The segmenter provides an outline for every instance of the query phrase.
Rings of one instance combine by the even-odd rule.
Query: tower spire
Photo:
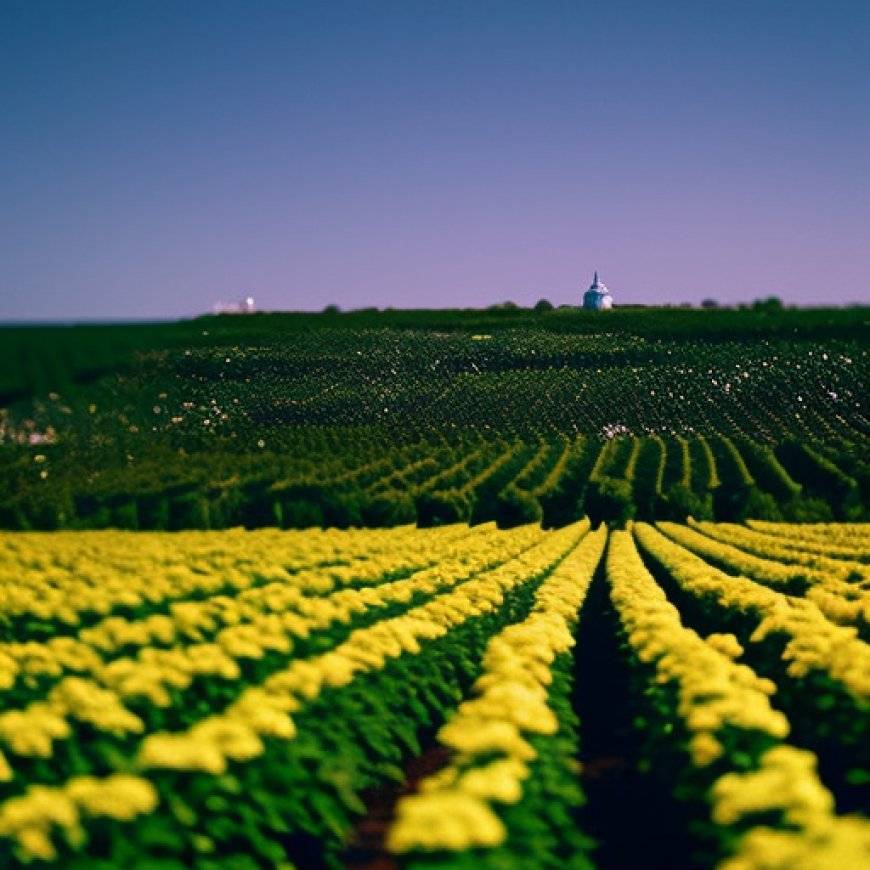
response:
[[[597,287],[599,286],[599,282],[598,273],[596,269],[594,272],[593,285],[593,287]]]

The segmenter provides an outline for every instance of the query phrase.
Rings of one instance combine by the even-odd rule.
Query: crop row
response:
[[[393,852],[404,856],[407,867],[472,863],[476,867],[531,866],[581,867],[592,842],[577,831],[571,815],[584,801],[576,776],[578,745],[576,717],[571,710],[570,651],[575,643],[572,633],[606,541],[606,530],[602,527],[587,537],[538,588],[528,619],[507,627],[488,642],[483,657],[483,673],[473,686],[470,699],[462,702],[436,738],[450,753],[448,763],[437,773],[422,782],[418,793],[401,801],[386,846]]]
[[[635,527],[635,535],[657,578],[687,620],[704,634],[724,630],[732,632],[745,652],[745,661],[760,674],[773,680],[777,687],[777,701],[787,713],[796,741],[819,753],[827,781],[835,784],[847,806],[863,806],[867,802],[868,736],[870,708],[870,645],[858,634],[865,624],[860,600],[867,600],[859,587],[857,599],[849,598],[838,580],[807,577],[807,592],[801,596],[795,588],[779,592],[758,565],[736,567],[733,561],[725,571],[710,563],[714,557],[697,555],[692,551],[705,552],[707,546],[665,527],[666,535],[642,523]],[[716,555],[715,562],[725,564],[726,556]]]
[[[326,592],[335,581],[329,569],[296,574],[279,581],[251,587],[230,596],[219,592],[204,598],[169,599],[166,612],[128,619],[114,615],[81,630],[75,637],[53,637],[45,643],[15,642],[4,644],[6,708],[0,716],[0,732],[19,755],[32,759],[52,758],[51,776],[57,775],[59,741],[75,741],[78,723],[122,737],[183,721],[191,712],[182,699],[199,690],[206,691],[215,679],[236,680],[264,676],[288,656],[318,650],[360,626],[396,613],[474,577],[508,555],[518,555],[536,539],[528,527],[507,541],[491,529],[464,536],[455,547],[448,538],[433,538],[429,544],[441,544],[438,565],[402,571],[407,565],[404,549],[411,535],[397,535],[391,554],[349,568],[353,585]],[[227,685],[220,692],[226,702],[234,691]],[[16,710],[13,700],[24,704]]]
[[[559,527],[587,515],[598,521],[670,519],[801,521],[859,520],[865,517],[870,473],[845,443],[835,460],[821,448],[789,442],[773,445],[723,435],[582,437],[494,435],[479,429],[396,444],[376,442],[366,430],[330,431],[291,447],[287,455],[266,451],[255,461],[250,457],[168,455],[124,469],[72,475],[64,470],[63,454],[48,444],[30,452],[8,476],[11,489],[0,501],[0,524],[10,529],[80,528],[181,529],[337,526],[389,527],[410,523],[430,526],[445,523],[495,521],[504,528],[531,521]]]
[[[75,801],[82,775],[99,793],[99,787],[114,788],[118,772],[140,771],[133,787],[138,794],[159,795],[166,788],[161,804],[169,818],[149,813],[137,842],[165,841],[178,821],[171,810],[181,799],[176,789],[180,775],[191,789],[216,787],[212,777],[227,772],[228,765],[260,759],[269,749],[303,753],[292,767],[296,776],[311,776],[304,763],[307,741],[293,741],[297,732],[290,713],[322,722],[323,713],[305,713],[320,697],[354,682],[354,691],[389,702],[390,695],[364,689],[392,660],[459,631],[471,632],[470,643],[486,624],[506,618],[527,594],[523,590],[542,576],[583,533],[582,525],[549,535],[528,527],[483,546],[480,538],[450,561],[448,547],[439,569],[359,591],[354,601],[339,591],[340,603],[315,598],[308,617],[281,608],[268,633],[259,625],[256,632],[222,645],[220,636],[239,628],[239,622],[217,632],[214,642],[170,647],[165,654],[115,658],[93,669],[91,678],[63,678],[27,708],[0,713],[0,736],[9,759],[4,762],[7,799],[1,812],[0,828],[13,837],[19,852],[49,857],[64,845],[75,853],[85,833],[80,814],[100,815]],[[427,660],[434,703],[444,704],[457,687],[444,683]],[[68,824],[38,814],[48,793],[66,809]],[[342,703],[329,701],[329,723],[321,738],[327,746],[341,730],[334,711]],[[396,761],[396,732],[381,737],[384,764]],[[358,764],[361,747],[349,743],[345,762],[351,770]],[[410,741],[417,727],[400,718],[394,727]],[[179,849],[186,855],[198,847],[175,830]],[[351,701],[346,726],[353,735],[360,724]],[[459,680],[465,668],[461,657],[450,665]],[[276,809],[264,806],[262,823],[267,826]],[[227,817],[218,815],[215,830],[225,828]],[[250,776],[263,774],[262,759]],[[371,735],[379,736],[375,712]],[[57,826],[61,843],[51,841]],[[341,801],[333,812],[348,811]],[[378,764],[374,764],[368,775],[377,776]]]
[[[703,635],[689,627],[642,560],[630,533],[614,532],[609,548],[606,576],[630,668],[635,700],[639,762],[656,778],[661,795],[674,794],[686,825],[693,830],[690,865],[726,868],[860,866],[870,850],[870,823],[861,817],[838,815],[828,781],[837,782],[842,802],[866,808],[866,799],[849,792],[848,783],[865,783],[868,760],[862,750],[870,713],[860,676],[865,673],[870,649],[823,619],[809,618],[813,605],[804,606],[787,624],[793,649],[809,648],[802,656],[783,652],[784,661],[797,659],[797,667],[775,669],[777,682],[736,661],[746,651],[733,633],[708,631],[717,617],[725,625],[740,600],[721,588],[716,611]],[[457,760],[422,784],[419,796],[404,799],[388,842],[399,855],[411,854],[407,867],[529,866],[588,866],[589,843],[575,832],[574,853],[566,852],[558,837],[549,837],[550,855],[534,854],[545,825],[530,826],[539,839],[527,835],[528,818],[512,807],[522,805],[515,770],[527,775],[522,745],[494,751],[487,738],[490,721],[478,719],[475,731],[463,729],[479,703],[486,715],[514,725],[517,716],[487,702],[488,677],[483,677],[479,698],[466,703],[443,730],[442,741],[453,749]],[[791,719],[773,705],[782,684],[785,707],[798,722],[799,747],[807,744],[805,702],[795,698],[794,675],[826,667],[820,652],[837,643],[849,645],[844,654],[853,659],[851,672],[828,667],[828,678],[848,682],[852,694],[838,701],[853,719],[850,734],[834,727],[835,738],[814,742],[823,754],[824,783],[815,753],[788,743]],[[655,565],[669,564],[669,582],[704,589],[715,569],[705,568],[687,551],[674,550],[648,527],[637,526],[637,536]],[[783,606],[745,579],[739,593],[768,603],[771,611]],[[833,705],[820,680],[813,685],[802,684],[826,710]],[[504,808],[499,812],[513,823],[507,829],[479,806],[480,799]],[[493,768],[491,776],[479,776],[478,748]],[[852,539],[858,551],[860,538],[843,526],[829,529]],[[567,789],[562,812],[563,829],[573,806]],[[552,666],[552,686],[559,686],[560,666]],[[565,715],[564,735],[574,734],[570,715]],[[749,642],[760,642],[766,634],[761,625]],[[586,589],[581,571],[577,591],[580,602]],[[546,731],[548,718],[540,713],[534,719]],[[454,734],[481,734],[480,745],[472,735],[458,741]],[[726,575],[719,575],[723,588],[729,585]],[[539,819],[549,815],[537,807]],[[850,770],[836,770],[844,761]],[[680,529],[667,523],[669,533]]]
[[[38,609],[41,594],[91,570],[91,587],[105,589],[106,605],[93,619],[75,621],[50,608],[32,626],[18,612],[14,630],[30,628],[33,637],[9,638],[0,648],[4,701],[0,722],[0,864],[60,861],[64,867],[123,866],[342,866],[342,855],[373,788],[403,781],[407,760],[438,744],[447,760],[400,802],[384,844],[406,868],[590,867],[596,862],[595,828],[587,829],[581,757],[585,731],[577,705],[593,685],[610,687],[580,706],[629,708],[635,770],[658,796],[642,811],[684,820],[688,864],[734,870],[830,866],[836,854],[847,867],[870,848],[870,822],[848,813],[867,808],[870,647],[859,635],[861,617],[832,605],[865,603],[868,556],[866,526],[810,526],[804,541],[788,525],[635,524],[630,532],[589,531],[588,521],[556,530],[451,527],[435,530],[194,533],[178,536],[95,533],[5,536],[3,542]],[[600,674],[597,682],[575,666],[575,645],[595,645],[581,660],[600,660],[590,626],[606,624],[601,602],[608,600],[627,684]],[[146,583],[186,561],[203,583],[159,585],[143,596]],[[125,573],[134,597],[124,598],[111,577]]]
[[[775,683],[736,661],[744,651],[734,634],[718,632],[703,635],[684,625],[682,616],[647,569],[629,532],[614,532],[608,555],[607,575],[631,667],[636,696],[644,698],[640,753],[661,783],[662,792],[670,790],[694,824],[697,854],[721,868],[827,866],[834,854],[860,854],[870,842],[870,822],[836,816],[834,798],[818,777],[814,754],[787,744],[790,720],[770,702],[778,690]]]
[[[860,312],[786,313],[771,317],[625,311],[597,321],[576,313],[448,313],[220,318],[161,327],[7,330],[0,403],[28,392],[34,395],[0,408],[0,527],[163,529],[338,525],[391,526],[451,513],[457,519],[494,519],[505,525],[543,515],[546,524],[563,525],[585,514],[604,518],[630,504],[639,519],[717,518],[813,521],[861,519],[868,495],[866,390],[867,350],[859,340]],[[592,449],[616,440],[600,466],[593,457],[561,457],[581,442]],[[469,497],[468,484],[507,454],[512,457]],[[66,357],[69,378],[34,371],[42,365],[63,369]],[[425,324],[450,323],[443,332]]]

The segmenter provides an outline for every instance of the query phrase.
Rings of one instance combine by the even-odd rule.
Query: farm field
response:
[[[204,317],[182,323],[0,329],[0,867],[340,870],[620,870],[655,865],[680,870],[851,870],[870,866],[870,491],[868,452],[866,310],[541,311],[501,308],[482,311],[400,311]]]
[[[0,533],[0,866],[127,867],[316,867],[537,868],[641,866],[656,854],[659,866],[744,868],[858,868],[870,850],[870,524],[635,522],[611,531],[583,520],[549,531],[533,523],[502,531],[492,523],[433,528],[187,531],[170,534],[123,530]]]
[[[6,407],[0,410],[0,527],[9,529],[108,528],[174,530],[191,528],[438,525],[443,523],[496,521],[502,528],[535,521],[554,528],[586,517],[620,524],[629,519],[826,522],[866,520],[869,500],[866,309],[834,311],[612,311],[602,320],[584,311],[506,311],[395,312],[202,318],[178,324],[1,330]]]
[[[870,2],[362,2],[347,0],[0,2],[0,661],[0,870],[870,870],[870,196],[870,112]]]

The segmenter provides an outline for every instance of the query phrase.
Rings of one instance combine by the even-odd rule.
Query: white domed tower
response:
[[[589,288],[584,294],[583,301],[583,308],[590,310],[603,310],[612,308],[613,304],[613,300],[607,287],[600,281],[596,270],[594,274],[593,282]]]

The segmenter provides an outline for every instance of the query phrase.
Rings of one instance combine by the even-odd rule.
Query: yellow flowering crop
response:
[[[507,833],[504,825],[486,800],[471,793],[448,793],[434,792],[403,799],[397,808],[402,822],[390,828],[386,841],[387,848],[393,853],[401,853],[413,850],[428,851],[452,850],[459,851],[471,848],[492,847],[501,844],[506,838]]]
[[[786,830],[776,830],[763,826],[752,828],[741,838],[734,854],[720,864],[719,870],[815,870],[819,868],[842,868],[848,870],[864,866],[870,853],[870,821],[861,817],[837,816],[832,795],[820,783],[815,771],[816,760],[813,754],[788,746],[780,746],[770,750],[762,757],[760,769],[751,772],[725,774],[715,783],[711,792],[713,820],[719,824],[735,824],[758,815],[780,814],[786,824]]]
[[[637,523],[633,531],[642,548],[664,565],[676,582],[694,595],[711,597],[722,607],[751,615],[759,622],[750,640],[757,643],[773,632],[784,634],[788,639],[782,658],[790,662],[789,671],[793,676],[801,676],[813,671],[821,672],[839,684],[861,704],[870,703],[870,646],[859,639],[855,628],[836,625],[827,618],[812,601],[787,596],[745,578],[727,575],[645,523]]]
[[[139,749],[137,761],[141,769],[166,768],[218,774],[226,770],[229,762],[244,762],[256,757],[263,751],[261,737],[292,739],[297,732],[289,714],[317,696],[324,685],[338,687],[351,682],[357,672],[382,668],[388,658],[421,652],[420,641],[435,639],[473,613],[496,608],[502,597],[494,592],[524,581],[529,572],[525,565],[535,566],[554,561],[577,537],[579,529],[569,529],[543,537],[536,533],[541,543],[526,555],[525,551],[499,567],[458,584],[456,589],[402,615],[353,632],[344,643],[315,659],[294,661],[287,669],[275,673],[259,687],[249,687],[221,714],[215,715],[180,733],[157,733],[146,736]],[[529,530],[520,530],[519,540],[529,540]],[[479,562],[476,557],[467,564],[472,570]]]
[[[851,522],[847,523],[786,523],[750,519],[746,521],[747,527],[760,531],[793,546],[797,545],[804,549],[812,550],[820,546],[824,547],[824,552],[834,555],[841,551],[844,556],[858,555],[866,557],[867,551],[870,544],[870,523]]]
[[[141,778],[125,774],[115,774],[105,778],[75,777],[61,787],[29,786],[24,795],[9,800],[0,805],[0,836],[15,840],[18,854],[24,862],[36,859],[51,861],[58,855],[53,838],[54,831],[59,831],[69,845],[79,848],[87,838],[81,822],[88,817],[105,817],[123,821],[130,821],[139,815],[153,812],[158,802],[157,793],[152,784]]]
[[[258,785],[265,764],[281,763],[276,741],[294,741],[308,705],[408,657],[452,649],[448,636],[477,616],[490,617],[467,628],[474,632],[539,582],[529,614],[486,640],[479,678],[437,733],[448,763],[401,801],[386,846],[397,854],[497,848],[509,839],[504,820],[522,818],[524,795],[537,796],[542,776],[576,776],[574,721],[559,721],[567,701],[566,667],[579,614],[609,537],[585,521],[553,532],[530,526],[500,532],[492,525],[435,529],[187,532],[171,534],[112,532],[11,535],[0,532],[0,621],[21,635],[0,645],[0,854],[14,862],[55,861],[70,850],[86,863],[90,837],[123,836],[144,814],[159,813],[142,828],[158,836],[164,822],[193,854],[220,853],[221,836],[197,827],[216,808],[195,805],[213,775],[215,804]],[[799,532],[783,524],[658,526],[636,523],[630,531],[612,534],[606,572],[616,613],[652,695],[672,702],[694,777],[707,776],[710,823],[728,829],[723,840],[732,851],[717,870],[807,870],[861,867],[870,847],[867,819],[837,816],[832,795],[819,780],[813,755],[785,744],[790,723],[777,708],[776,685],[744,664],[768,638],[777,638],[788,675],[832,680],[861,717],[870,701],[870,648],[859,635],[869,625],[867,528],[818,525]],[[682,624],[679,612],[646,569],[637,547],[667,570],[683,592],[719,609],[747,617],[739,637],[721,630],[703,637]],[[721,776],[735,732],[775,748]],[[342,770],[327,786],[350,806],[358,783]],[[287,814],[298,794],[276,797],[275,812]],[[371,751],[376,757],[381,730],[372,723]],[[807,585],[802,597],[782,593]]]
[[[778,546],[768,547],[772,551],[763,558],[757,554],[765,552],[765,545],[757,541],[752,531],[729,524],[697,523],[691,528],[674,523],[659,522],[656,526],[671,539],[701,557],[726,566],[775,589],[782,588],[786,589],[795,584],[810,584],[804,596],[812,602],[834,623],[846,625],[870,625],[870,568],[857,562],[848,563],[835,559],[824,560],[817,555],[807,554],[805,559],[792,559],[792,564],[776,560],[782,548]],[[865,558],[870,559],[870,543],[865,549]],[[747,552],[740,548],[748,544],[752,551]],[[858,582],[866,573],[869,577],[863,582]]]
[[[746,666],[733,661],[741,649],[733,635],[714,635],[706,642],[694,631],[682,625],[679,611],[669,601],[644,566],[629,532],[615,532],[612,537],[607,562],[607,573],[612,599],[630,643],[639,659],[655,667],[655,681],[674,685],[677,691],[677,710],[691,736],[689,747],[695,765],[705,767],[722,756],[723,748],[716,735],[727,726],[759,731],[775,738],[785,738],[790,728],[783,714],[772,709],[768,697],[774,687]]]
[[[805,540],[798,542],[785,540],[758,530],[732,523],[699,522],[689,519],[690,524],[712,538],[735,545],[746,552],[756,554],[768,559],[805,566],[811,569],[817,569],[822,575],[843,580],[870,580],[870,567],[867,563],[867,557],[870,553],[870,535],[858,539],[857,544],[844,550],[833,543],[813,545]],[[860,559],[849,558],[856,554]]]
[[[54,741],[68,737],[71,731],[70,727],[64,716],[56,710],[54,706],[45,702],[34,702],[23,711],[15,710],[0,713],[0,740],[9,749],[19,755],[47,758],[51,757]]]
[[[394,853],[437,850],[458,851],[472,847],[491,847],[501,844],[507,835],[491,804],[519,802],[523,793],[522,785],[537,754],[527,738],[531,735],[550,735],[558,732],[559,722],[547,702],[547,687],[553,682],[550,667],[557,655],[570,649],[574,642],[571,631],[606,542],[606,527],[586,536],[539,587],[530,616],[522,623],[509,626],[489,641],[483,658],[484,671],[473,687],[474,697],[460,704],[454,716],[438,731],[438,741],[452,751],[449,765],[421,783],[419,793],[401,799],[397,808],[397,818],[387,835],[387,848]]]
[[[196,678],[240,679],[239,660],[260,659],[268,652],[291,656],[294,639],[351,619],[371,608],[406,601],[423,590],[443,591],[462,584],[490,564],[498,565],[542,537],[541,530],[528,526],[504,536],[491,525],[471,530],[459,528],[425,532],[403,529],[391,536],[375,533],[372,558],[366,560],[362,552],[339,572],[324,584],[316,583],[316,569],[299,571],[290,578],[255,586],[234,570],[232,583],[241,590],[234,598],[220,593],[202,599],[170,601],[167,615],[155,614],[138,621],[108,616],[75,637],[57,637],[46,643],[6,644],[13,657],[8,668],[8,684],[30,673],[59,679],[47,695],[53,719],[40,718],[39,705],[8,712],[0,722],[0,742],[6,721],[6,745],[18,754],[50,757],[55,741],[71,737],[70,721],[79,720],[108,733],[142,733],[143,721],[127,709],[126,703],[146,701],[157,707],[170,707]],[[420,651],[419,638],[431,637],[431,613],[419,624],[410,619],[400,624],[377,624],[342,650],[326,654],[319,663],[316,692],[324,683],[336,687],[349,683],[358,670],[382,668],[387,658]],[[341,588],[350,581],[368,583],[409,563],[408,540],[422,535],[444,543],[454,558],[375,587]],[[268,715],[254,717],[259,729],[286,737],[294,730],[291,721]],[[176,756],[195,766],[212,762],[186,750]],[[477,587],[478,597],[492,603],[500,597],[485,584]],[[136,656],[108,657],[114,649],[141,646]],[[157,639],[176,642],[172,646],[152,645]],[[210,575],[212,588],[221,589],[217,576]],[[186,576],[179,565],[173,567],[174,576]],[[362,545],[367,537],[361,533],[352,534]],[[470,609],[463,607],[456,611],[466,618]],[[84,676],[63,676],[71,670]],[[242,697],[242,708],[251,710]]]

